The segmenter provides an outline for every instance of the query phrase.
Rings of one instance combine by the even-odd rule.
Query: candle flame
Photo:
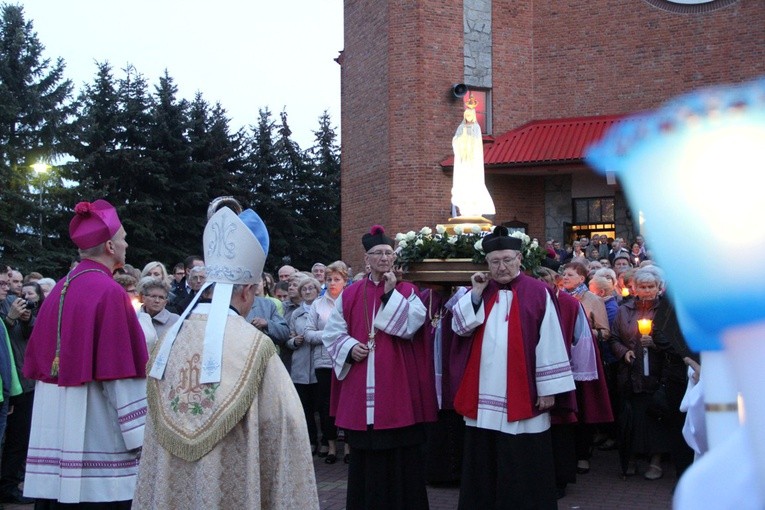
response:
[[[652,325],[652,319],[640,319],[636,322],[638,322],[638,328],[641,335],[648,335],[651,333]]]

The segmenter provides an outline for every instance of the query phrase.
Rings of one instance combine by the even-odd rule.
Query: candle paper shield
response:
[[[602,173],[614,173],[624,187],[633,210],[643,212],[645,229],[657,262],[669,275],[679,318],[691,347],[696,351],[722,349],[720,333],[728,327],[765,320],[765,270],[760,261],[765,249],[765,228],[761,225],[765,210],[765,196],[753,180],[760,176],[765,165],[765,78],[741,85],[705,89],[671,101],[653,113],[629,118],[612,128],[602,140],[587,151],[586,161]]]

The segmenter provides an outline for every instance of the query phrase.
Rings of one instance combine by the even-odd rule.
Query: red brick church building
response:
[[[485,138],[486,183],[496,207],[495,224],[514,222],[525,225],[530,236],[568,240],[574,235],[606,232],[631,239],[638,230],[637,211],[630,211],[617,184],[591,171],[582,161],[583,151],[611,125],[627,114],[657,107],[669,98],[704,86],[745,81],[765,73],[765,0],[344,0],[344,49],[337,61],[341,64],[342,206],[342,257],[358,269],[363,255],[359,237],[375,222],[384,225],[389,234],[445,223],[451,215],[451,140],[462,118],[463,99],[454,95],[454,84],[464,84],[479,101],[478,111]]]

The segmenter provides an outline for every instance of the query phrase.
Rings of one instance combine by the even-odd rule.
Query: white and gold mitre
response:
[[[215,286],[207,317],[201,364],[200,383],[218,383],[221,379],[224,335],[234,284],[248,285],[260,282],[269,247],[269,237],[265,224],[251,208],[243,211],[238,202],[231,197],[220,197],[211,202],[208,212],[208,221],[203,234],[203,248],[207,277],[205,282],[186,309],[165,336],[149,373],[150,377],[162,380],[172,347],[185,320],[209,287]]]
[[[204,258],[208,283],[251,284],[260,282],[267,255],[269,239],[265,225],[258,215],[249,208],[238,215],[225,204],[209,217],[203,236]]]

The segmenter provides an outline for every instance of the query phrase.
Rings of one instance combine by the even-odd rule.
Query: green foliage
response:
[[[398,243],[397,252],[397,264],[405,270],[413,263],[421,262],[426,259],[439,259],[470,258],[473,263],[483,263],[485,259],[485,254],[482,247],[482,242],[487,232],[482,232],[477,225],[467,229],[457,225],[453,234],[448,233],[445,228],[438,226],[435,232],[430,227],[424,227],[418,232],[410,231],[406,233],[398,233],[395,238]],[[520,238],[522,242],[522,266],[525,270],[532,271],[540,266],[545,254],[543,249],[527,235],[519,232],[514,232],[510,236]]]
[[[418,232],[398,233],[395,238],[398,243],[397,255],[397,264],[406,270],[410,264],[423,261],[425,259],[438,259],[469,258],[475,263],[481,263],[485,260],[483,252],[477,249],[477,244],[485,235],[477,225],[475,230],[463,231],[462,227],[456,227],[455,233],[450,235],[444,228],[439,226],[435,232],[428,227],[424,227]]]
[[[339,258],[339,149],[329,116],[325,113],[320,119],[314,147],[304,152],[292,139],[285,111],[275,123],[268,109],[261,110],[257,124],[250,129],[231,130],[225,109],[220,104],[210,105],[199,92],[191,102],[178,97],[178,87],[166,71],[152,91],[145,77],[129,65],[116,76],[109,62],[97,62],[93,81],[82,88],[75,100],[71,96],[71,82],[63,79],[64,63],[59,59],[54,65],[42,57],[43,49],[20,7],[4,5],[0,25],[0,259],[25,271],[38,270],[48,276],[61,277],[76,253],[67,233],[73,207],[78,201],[104,198],[116,206],[128,234],[128,262],[139,268],[154,259],[171,266],[191,254],[202,254],[202,237],[208,203],[217,196],[232,195],[245,206],[257,210],[269,228],[271,239],[268,267],[275,269],[286,255],[296,267],[308,269],[315,261],[330,262]],[[55,164],[47,174],[34,175],[30,166],[40,158]]]
[[[51,195],[40,197],[41,186],[56,183],[57,177],[36,176],[30,166],[42,159],[61,153],[61,140],[66,138],[68,131],[67,118],[71,111],[70,101],[71,82],[63,78],[64,63],[59,59],[54,63],[42,57],[43,48],[30,22],[25,21],[22,7],[3,4],[0,10],[0,256],[11,266],[28,267],[32,260],[42,255],[38,267],[49,269],[51,261],[40,248],[40,241],[49,231],[39,219],[41,215],[55,221],[55,210],[49,209]]]

